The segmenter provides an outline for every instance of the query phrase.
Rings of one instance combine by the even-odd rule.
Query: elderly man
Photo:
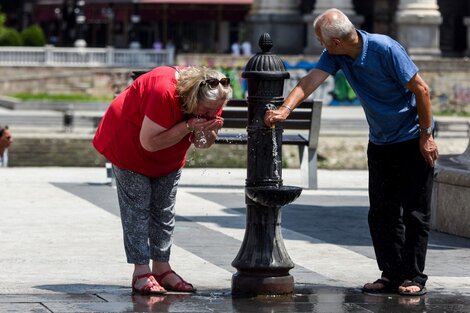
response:
[[[268,126],[286,119],[295,107],[314,91],[328,76],[342,70],[361,102],[369,125],[368,155],[370,209],[368,218],[371,235],[378,265],[381,272],[381,278],[372,283],[364,284],[363,292],[376,293],[398,292],[402,295],[423,295],[426,291],[425,284],[427,280],[424,270],[428,240],[433,170],[434,163],[438,156],[438,150],[433,138],[433,120],[429,92],[429,88],[418,73],[418,69],[401,45],[390,37],[357,30],[344,13],[336,9],[330,9],[316,18],[313,25],[317,38],[325,49],[322,53],[315,69],[308,73],[290,93],[281,107],[276,110],[268,110],[265,115],[265,122]]]

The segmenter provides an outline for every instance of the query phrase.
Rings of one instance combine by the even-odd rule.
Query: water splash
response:
[[[278,149],[276,131],[276,126],[274,123],[272,126],[271,124],[272,142],[272,153],[274,170],[274,174],[276,178],[280,178],[280,171],[279,169],[280,161],[278,153]],[[273,104],[271,103],[268,103],[265,107],[269,110],[274,110],[278,108]]]
[[[274,175],[277,177],[275,178],[280,178],[279,167],[280,162],[278,152],[277,139],[275,126],[274,124],[271,128],[272,138],[272,153],[274,169]]]
[[[207,144],[208,141],[203,132],[201,132],[198,139],[197,140],[200,144],[204,145]]]

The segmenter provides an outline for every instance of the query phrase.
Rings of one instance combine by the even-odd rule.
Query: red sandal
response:
[[[155,277],[158,283],[162,286],[167,290],[169,291],[184,292],[195,292],[196,290],[193,286],[193,285],[185,281],[182,277],[177,274],[172,270],[163,273],[159,275],[154,274]],[[181,281],[172,286],[168,284],[163,282],[163,279],[170,274],[173,274],[177,276],[180,280]],[[189,285],[190,289],[188,287]]]
[[[142,295],[153,294],[163,294],[167,292],[157,281],[152,273],[148,273],[146,274],[138,275],[134,277],[132,283],[132,287],[133,291],[137,293]],[[143,278],[147,278],[151,281],[149,283],[140,288],[136,288],[135,285],[138,280]],[[155,286],[157,286],[161,288],[160,290],[152,290],[150,289]]]

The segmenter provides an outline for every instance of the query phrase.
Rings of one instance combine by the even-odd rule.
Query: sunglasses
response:
[[[230,84],[230,78],[223,78],[219,80],[215,78],[211,78],[213,79],[208,79],[204,81],[202,81],[200,85],[207,85],[212,89],[216,88],[219,84],[220,83],[223,87],[227,88]]]

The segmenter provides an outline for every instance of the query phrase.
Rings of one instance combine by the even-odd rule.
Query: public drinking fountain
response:
[[[269,52],[273,45],[269,34],[265,33],[258,39],[261,51],[249,60],[241,76],[247,80],[248,90],[248,118],[247,131],[248,135],[247,154],[247,177],[245,186],[246,220],[246,228],[244,238],[240,249],[232,264],[237,270],[232,279],[232,295],[276,295],[294,293],[294,279],[288,272],[295,266],[285,248],[281,232],[281,207],[294,201],[302,192],[301,187],[284,186],[282,179],[282,122],[271,127],[267,127],[264,122],[265,110],[279,107],[283,102],[283,92],[284,80],[290,77],[279,57]]]

